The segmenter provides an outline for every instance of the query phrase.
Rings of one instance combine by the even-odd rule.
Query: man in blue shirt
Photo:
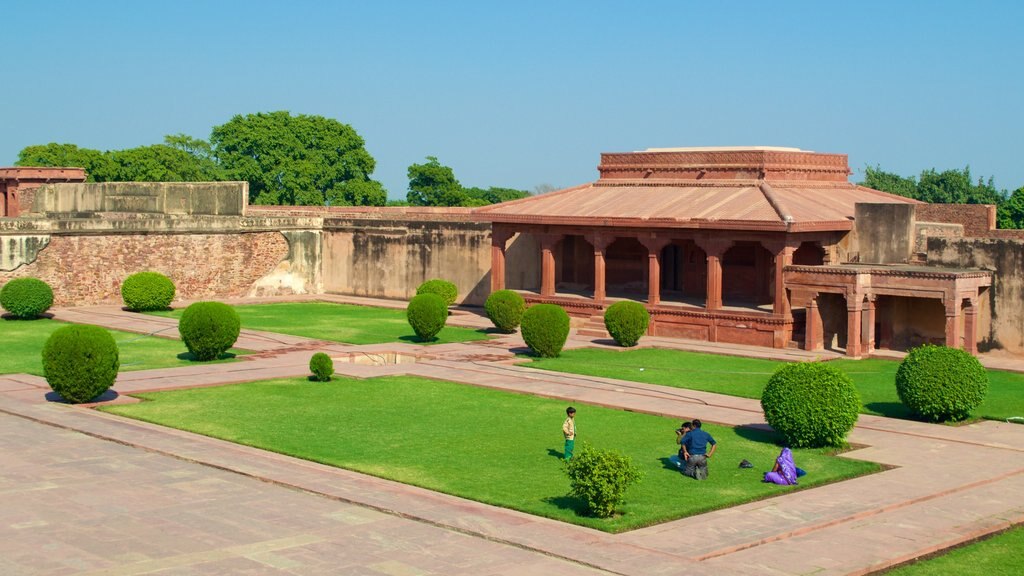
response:
[[[698,480],[706,479],[708,474],[707,461],[714,453],[717,447],[716,442],[711,435],[701,429],[702,422],[696,418],[692,423],[692,430],[685,435],[680,442],[686,464],[682,474]],[[710,444],[710,451],[706,448]]]

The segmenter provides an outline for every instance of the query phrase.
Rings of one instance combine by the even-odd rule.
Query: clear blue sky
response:
[[[543,183],[563,187],[594,180],[600,152],[674,146],[775,145],[849,154],[851,167],[860,172],[869,164],[909,176],[928,168],[970,167],[976,175],[994,176],[999,188],[1024,187],[1024,42],[1021,37],[1024,3],[1011,1],[687,2],[522,1],[416,2],[106,1],[74,2],[5,1],[3,46],[0,50],[0,165],[12,165],[23,146],[63,141],[97,149],[117,149],[161,142],[164,135],[182,132],[201,138],[236,114],[281,110],[332,117],[355,127],[378,162],[375,175],[395,198],[405,198],[407,166],[431,154],[453,168],[463,185],[532,188]]]

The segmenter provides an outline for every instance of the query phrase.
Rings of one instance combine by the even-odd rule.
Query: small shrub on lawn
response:
[[[428,292],[418,295],[411,299],[407,307],[407,319],[420,341],[429,341],[434,339],[446,323],[448,315],[447,306],[443,298],[436,294]]]
[[[620,346],[627,347],[635,346],[641,337],[646,333],[651,316],[643,305],[634,301],[625,300],[614,303],[605,310],[604,320],[607,331]]]
[[[121,293],[125,306],[132,311],[145,311],[164,310],[169,307],[175,296],[175,284],[166,276],[157,272],[146,271],[133,274],[127,277],[121,285]]]
[[[183,313],[179,321],[179,333],[188,350],[200,361],[214,360],[234,345],[240,333],[240,319],[237,313],[232,307],[220,302],[196,302],[188,307]]]
[[[525,302],[521,295],[511,290],[498,290],[489,295],[485,303],[485,311],[488,317],[499,331],[506,333],[514,333],[521,323],[525,308]]]
[[[333,361],[330,356],[325,353],[319,352],[310,357],[309,368],[312,373],[315,380],[321,382],[331,381],[331,377],[334,373]]]
[[[857,420],[861,403],[857,389],[849,377],[839,369],[823,363],[804,362],[784,365],[772,375],[762,394],[761,403],[767,422],[779,433],[785,437],[788,445],[794,447],[842,446],[846,436]]]
[[[569,332],[570,324],[569,316],[560,306],[552,304],[538,304],[527,309],[523,316],[521,330],[523,338],[531,350],[538,356],[551,358],[558,357],[566,341]]]
[[[76,404],[90,401],[103,393],[113,385],[119,369],[119,352],[115,340],[107,330],[93,325],[68,325],[55,330],[45,343],[42,353],[44,375],[51,388],[69,403]]]
[[[925,345],[910,351],[900,365],[896,374],[896,386],[901,402],[913,412],[928,420],[935,421],[963,420],[983,401],[988,389],[988,374],[977,358],[962,350],[943,346]]]
[[[30,319],[35,318],[47,311],[53,305],[53,292],[50,286],[45,282],[35,278],[26,277],[13,279],[6,283],[0,291],[0,306],[16,317],[23,319]]]
[[[565,469],[570,481],[570,494],[584,500],[590,513],[601,518],[607,518],[613,515],[617,506],[621,504],[628,488],[642,478],[642,471],[633,464],[630,458],[614,451],[594,449],[585,442],[582,447],[566,464]]]
[[[416,294],[419,295],[428,293],[437,295],[441,297],[445,303],[446,308],[454,304],[457,299],[458,293],[456,285],[452,282],[441,279],[432,279],[424,282],[417,288]]]

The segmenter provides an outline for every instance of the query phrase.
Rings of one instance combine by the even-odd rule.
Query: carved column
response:
[[[790,317],[791,313],[791,307],[784,281],[784,267],[791,264],[795,247],[784,245],[780,246],[776,245],[769,249],[773,249],[775,267],[773,313],[781,316]]]
[[[961,346],[960,322],[960,299],[955,296],[951,297],[947,297],[944,302],[946,315],[945,330],[946,346],[952,348],[957,348]]]
[[[707,285],[706,310],[717,310],[722,308],[722,257],[731,244],[731,241],[716,239],[711,239],[703,241],[696,241],[697,245],[704,250],[707,260]]]
[[[555,296],[555,275],[556,277],[555,264],[554,247],[561,238],[561,235],[551,234],[545,234],[540,236],[542,262],[541,285],[541,296]]]
[[[876,295],[868,295],[865,305],[865,311],[866,335],[864,341],[864,354],[870,354],[875,348],[875,326],[876,304]]]
[[[964,350],[973,355],[976,355],[978,351],[977,344],[977,317],[978,313],[977,298],[969,298],[964,309]]]
[[[848,328],[846,352],[847,356],[856,358],[861,356],[862,330],[861,331],[862,311],[862,305],[861,301],[863,297],[860,293],[854,293],[852,294],[847,294],[848,324]]]
[[[817,350],[820,337],[818,325],[820,321],[817,299],[818,294],[813,294],[810,299],[806,312],[805,341],[805,350],[810,351]]]
[[[669,240],[664,238],[641,238],[640,241],[648,249],[648,298],[647,305],[652,306],[660,304],[661,264],[661,250],[668,244]]]
[[[491,272],[491,292],[505,289],[506,267],[506,243],[513,233],[497,228],[492,229]]]
[[[588,241],[593,245],[594,251],[594,300],[598,303],[603,303],[606,299],[606,263],[605,259],[607,247],[614,241],[614,239],[595,233],[588,237]]]

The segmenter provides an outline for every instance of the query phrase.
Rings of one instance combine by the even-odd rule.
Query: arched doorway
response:
[[[725,252],[722,259],[722,297],[724,306],[752,307],[757,308],[772,304],[772,289],[773,255],[758,242],[738,241]]]
[[[640,243],[635,237],[619,237],[607,247],[605,256],[606,268],[606,280],[607,292],[609,296],[621,295],[630,297],[635,299],[636,294],[647,294],[648,254],[647,248]]]

